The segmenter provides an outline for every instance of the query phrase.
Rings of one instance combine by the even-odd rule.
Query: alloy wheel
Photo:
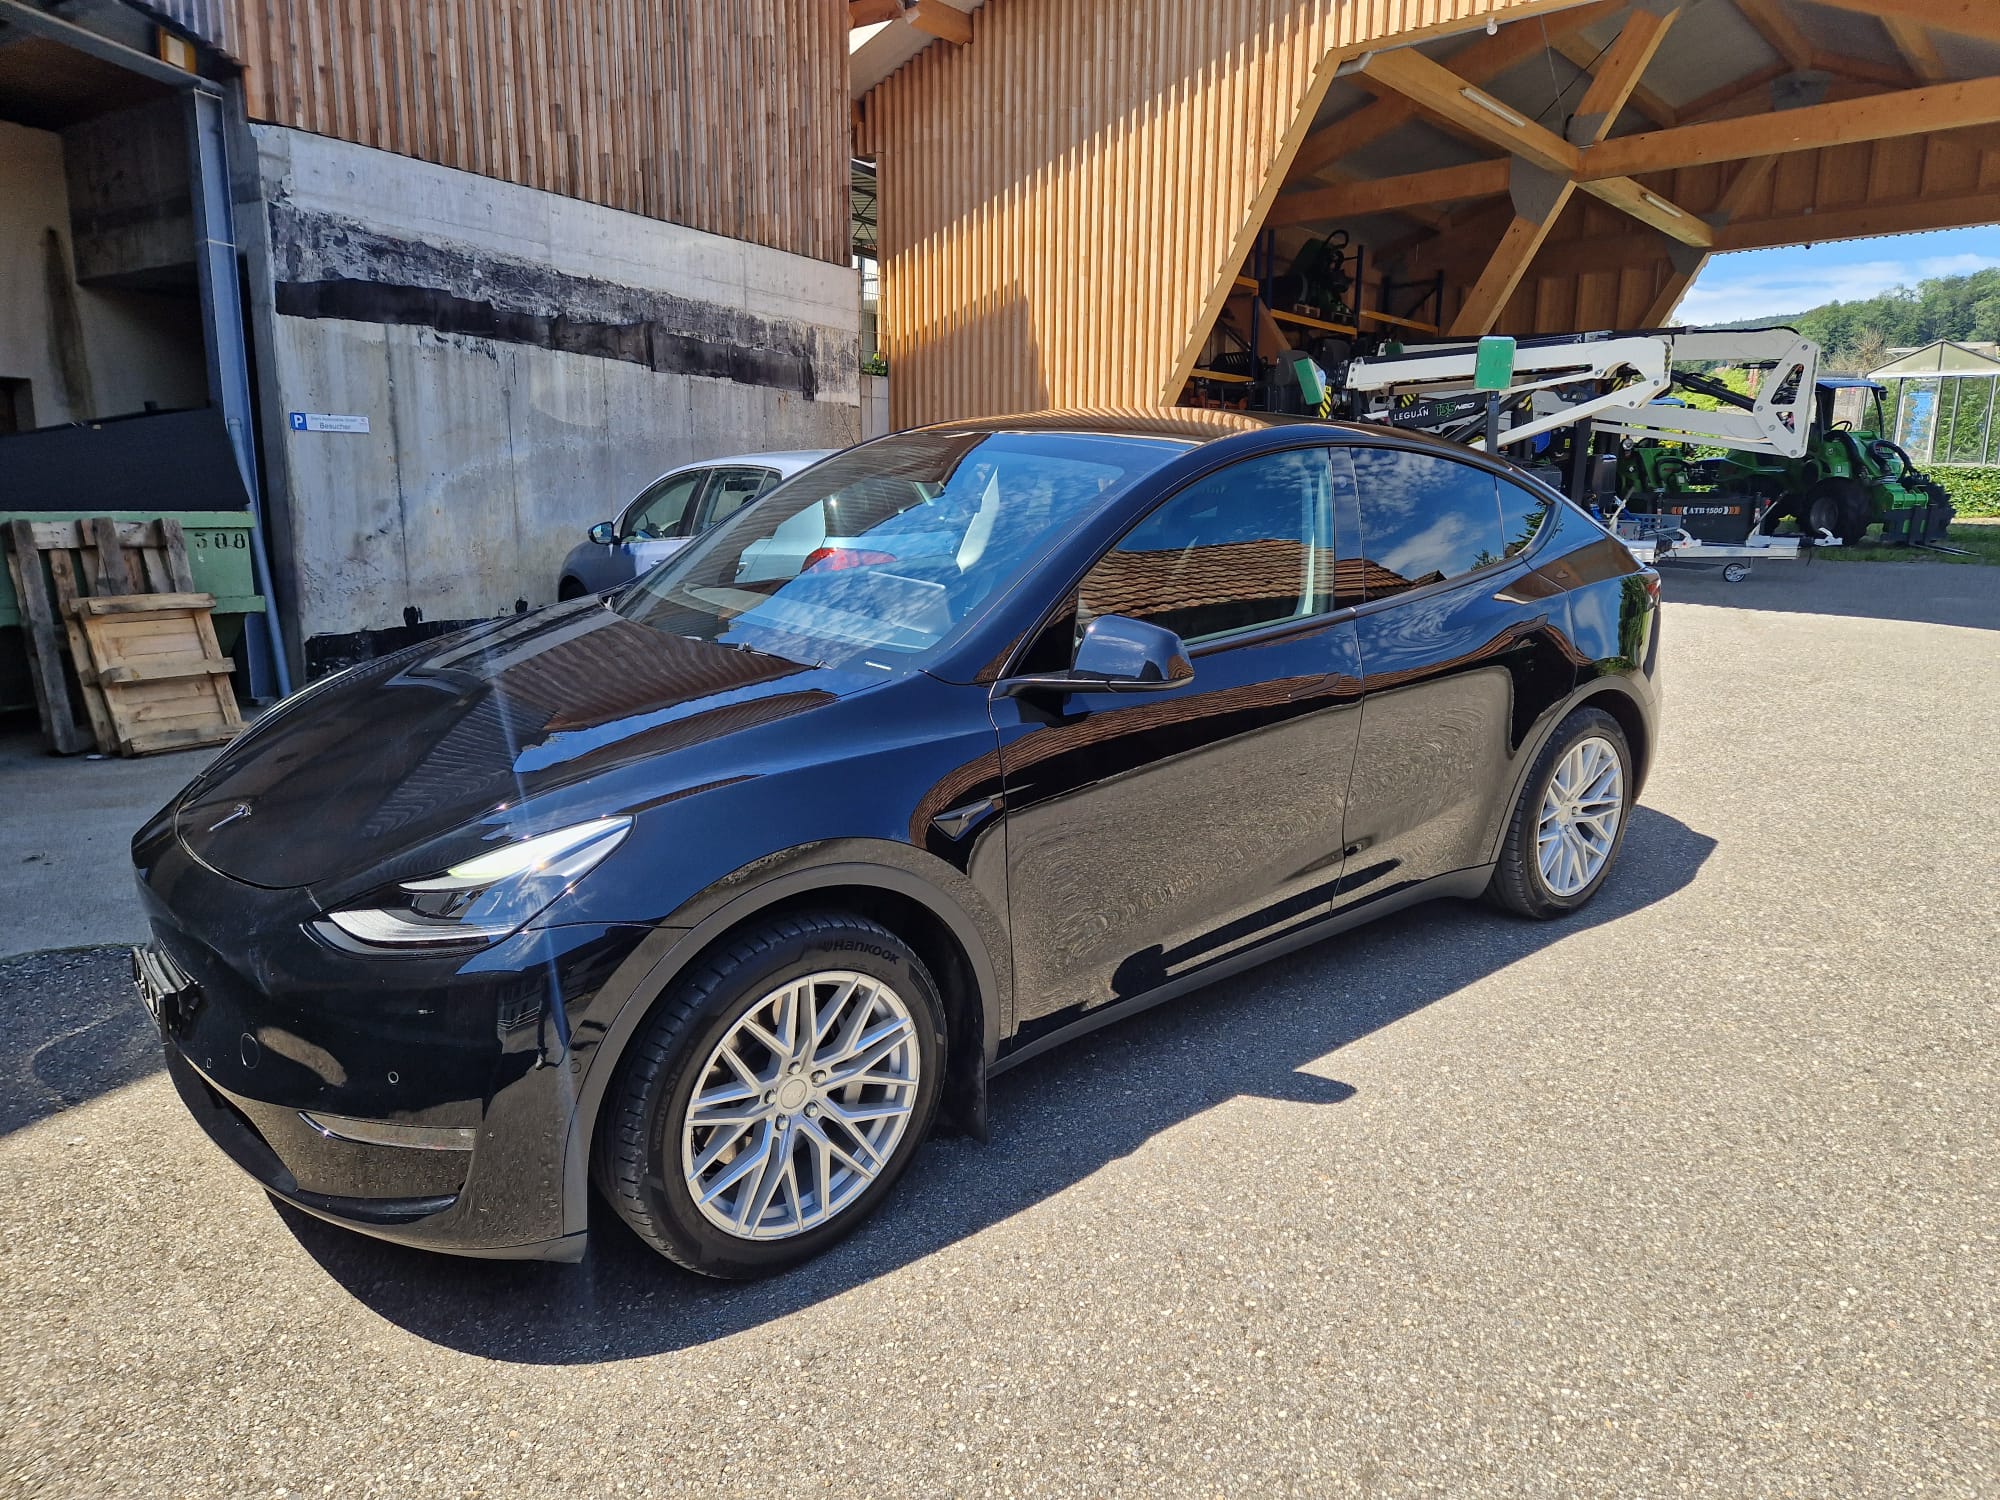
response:
[[[1543,797],[1537,827],[1537,859],[1542,880],[1553,895],[1565,898],[1580,894],[1599,876],[1611,856],[1623,810],[1623,770],[1617,751],[1607,739],[1594,734],[1577,742],[1562,757]]]
[[[780,1240],[809,1231],[843,1211],[878,1177],[894,1155],[916,1107],[921,1065],[915,1021],[906,1003],[881,979],[853,971],[823,971],[788,981],[756,1002],[729,1028],[702,1066],[681,1132],[682,1167],[692,1201],[706,1219],[731,1235],[750,1240]]]

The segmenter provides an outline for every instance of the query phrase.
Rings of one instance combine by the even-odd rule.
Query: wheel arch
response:
[[[1531,744],[1516,757],[1516,768],[1504,805],[1505,811],[1492,835],[1485,860],[1489,866],[1497,860],[1506,835],[1507,820],[1522,795],[1532,769],[1563,722],[1580,708],[1591,707],[1606,711],[1619,723],[1634,759],[1634,801],[1642,790],[1653,752],[1653,740],[1648,713],[1635,688],[1621,675],[1609,675],[1585,682],[1548,712]]]
[[[1619,724],[1633,758],[1633,795],[1635,799],[1643,787],[1650,767],[1653,750],[1650,726],[1637,701],[1628,691],[1593,684],[1593,689],[1566,708],[1562,717],[1584,707],[1598,708],[1610,714]]]
[[[899,866],[863,861],[843,861],[787,871],[764,880],[709,910],[689,927],[663,926],[664,950],[650,944],[641,949],[643,967],[625,987],[627,995],[605,1029],[579,1087],[565,1146],[563,1196],[566,1234],[587,1228],[590,1151],[613,1079],[625,1051],[676,978],[708,952],[749,928],[794,911],[839,909],[876,920],[912,946],[936,980],[946,1012],[949,1050],[942,1110],[960,1128],[982,1140],[986,1138],[986,1070],[998,1051],[1006,979],[978,922],[959,900],[922,876]]]

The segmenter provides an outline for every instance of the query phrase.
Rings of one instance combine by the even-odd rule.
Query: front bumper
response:
[[[308,893],[272,891],[233,881],[194,860],[167,830],[134,843],[154,944],[135,953],[135,980],[164,1038],[168,1072],[191,1114],[224,1153],[270,1193],[318,1217],[367,1234],[422,1248],[483,1257],[576,1259],[582,1256],[588,1207],[566,1159],[594,1049],[571,1045],[576,1028],[599,1032],[608,981],[649,932],[641,927],[561,926],[523,932],[469,958],[362,957],[334,949],[305,930],[312,904]],[[312,1116],[387,1123],[426,1140],[471,1140],[470,1150],[376,1144],[316,1128]]]

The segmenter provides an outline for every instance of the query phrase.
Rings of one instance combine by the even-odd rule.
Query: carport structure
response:
[[[1227,5],[1121,0],[984,0],[963,30],[935,25],[931,23],[888,41],[909,59],[879,81],[857,65],[857,151],[876,157],[880,179],[881,325],[896,425],[1011,409],[1173,403],[1217,349],[1254,343],[1258,357],[1353,336],[1554,332],[1663,324],[1708,258],[1719,252],[1966,226],[2000,220],[2000,5],[1991,0],[1233,0]],[[1330,325],[1271,299],[1261,271],[1337,229],[1363,248],[1350,325]],[[884,0],[865,0],[851,14],[879,22]]]

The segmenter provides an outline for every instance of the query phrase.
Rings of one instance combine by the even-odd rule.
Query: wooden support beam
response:
[[[1714,243],[1713,230],[1702,219],[1631,178],[1627,177],[1580,183],[1584,191],[1682,244],[1706,248]]]
[[[1591,57],[1591,49],[1576,38],[1577,31],[1621,9],[1622,0],[1600,0],[1538,19],[1534,24],[1520,23],[1503,26],[1497,34],[1475,42],[1450,58],[1452,70],[1470,83],[1481,83],[1541,53],[1543,46],[1543,27],[1559,46],[1572,41]],[[1415,104],[1402,94],[1391,91],[1309,135],[1295,158],[1290,175],[1293,179],[1309,177],[1411,120],[1418,113]]]
[[[1631,106],[1658,127],[1670,127],[1679,122],[1679,113],[1672,105],[1642,84],[1633,90],[1630,101]],[[1588,72],[1599,61],[1599,53],[1582,37],[1573,33],[1553,40],[1556,50],[1575,66]]]
[[[1769,181],[1778,160],[1774,155],[1745,161],[1736,171],[1713,213],[1706,217],[1710,225],[1721,228],[1738,218]],[[1710,255],[1705,251],[1697,255],[1673,254],[1670,259],[1670,273],[1646,311],[1642,321],[1643,326],[1658,326],[1664,324],[1709,261]]]
[[[1816,0],[1833,8],[1857,12],[1883,19],[1893,15],[1900,20],[1927,28],[2000,43],[2000,7],[1987,0]]]
[[[1540,168],[1574,178],[1581,160],[1576,147],[1415,50],[1404,48],[1373,53],[1365,62],[1364,76],[1390,86],[1421,109]]]
[[[1454,337],[1475,337],[1491,331],[1575,190],[1575,180],[1517,160],[1513,165],[1511,191],[1515,211],[1491,257],[1467,296],[1449,330]]]
[[[1595,145],[1607,138],[1680,11],[1673,9],[1659,15],[1642,9],[1634,12],[1597,65],[1590,84],[1570,122],[1567,133],[1568,141],[1579,146]]]
[[[1867,58],[1828,52],[1815,52],[1812,59],[1812,70],[1832,74],[1845,79],[1863,81],[1890,88],[1903,89],[1914,87],[1924,81],[1899,58]]]
[[[902,0],[848,0],[849,29],[901,19],[903,10]]]
[[[1576,189],[1574,173],[1557,173],[1517,160],[1509,178],[1515,213],[1482,274],[1469,293],[1450,329],[1454,336],[1469,337],[1490,332]],[[1589,145],[1605,140],[1679,11],[1661,15],[1641,10],[1634,12],[1603,57],[1568,128],[1571,145]],[[1635,195],[1660,205],[1662,213],[1680,216],[1682,211],[1631,183]]]
[[[916,5],[905,13],[914,28],[939,39],[958,45],[968,44],[972,38],[972,24],[968,14],[938,0],[916,0]]]
[[[1810,68],[1813,49],[1810,41],[1784,7],[1783,0],[1736,0],[1737,8],[1765,40],[1795,71]]]
[[[1270,227],[1393,211],[1506,193],[1509,181],[1509,162],[1500,158],[1390,178],[1280,194],[1265,223]]]
[[[1928,28],[1920,21],[1886,9],[1877,16],[1896,48],[1913,73],[1922,81],[1928,83],[1947,81],[1951,75],[1939,55]]]
[[[2000,78],[1984,78],[1960,83],[1942,84],[1735,120],[1719,121],[1612,139],[1583,151],[1579,177],[1586,182],[1850,143],[1921,134],[2000,122]]]
[[[1689,102],[1680,109],[1678,123],[1683,125],[1704,122],[1764,89],[1780,78],[1788,76],[1790,70],[1785,63],[1779,62],[1739,79],[1730,81]]]
[[[1584,153],[1577,146],[1514,111],[1411,48],[1370,55],[1363,73],[1398,90],[1418,107],[1507,150],[1530,165],[1576,183]],[[1604,108],[1608,102],[1621,107],[1639,73],[1655,52],[1666,22],[1647,11],[1636,12],[1626,30],[1645,21],[1631,40],[1610,84],[1601,90],[1595,81],[1579,115],[1592,139],[1600,139],[1618,111]],[[1584,185],[1594,196],[1687,243],[1705,243],[1706,231],[1691,215],[1640,184],[1602,181]],[[1502,245],[1516,251],[1526,245],[1530,256],[1541,240],[1524,229],[1503,237]]]
[[[1950,197],[1922,196],[1866,203],[1855,207],[1737,221],[1717,228],[1712,248],[1715,253],[1831,242],[1981,225],[2000,221],[2000,187]],[[1620,233],[1548,245],[1536,268],[1541,276],[1563,276],[1641,266],[1656,260],[1661,245],[1657,235]]]

